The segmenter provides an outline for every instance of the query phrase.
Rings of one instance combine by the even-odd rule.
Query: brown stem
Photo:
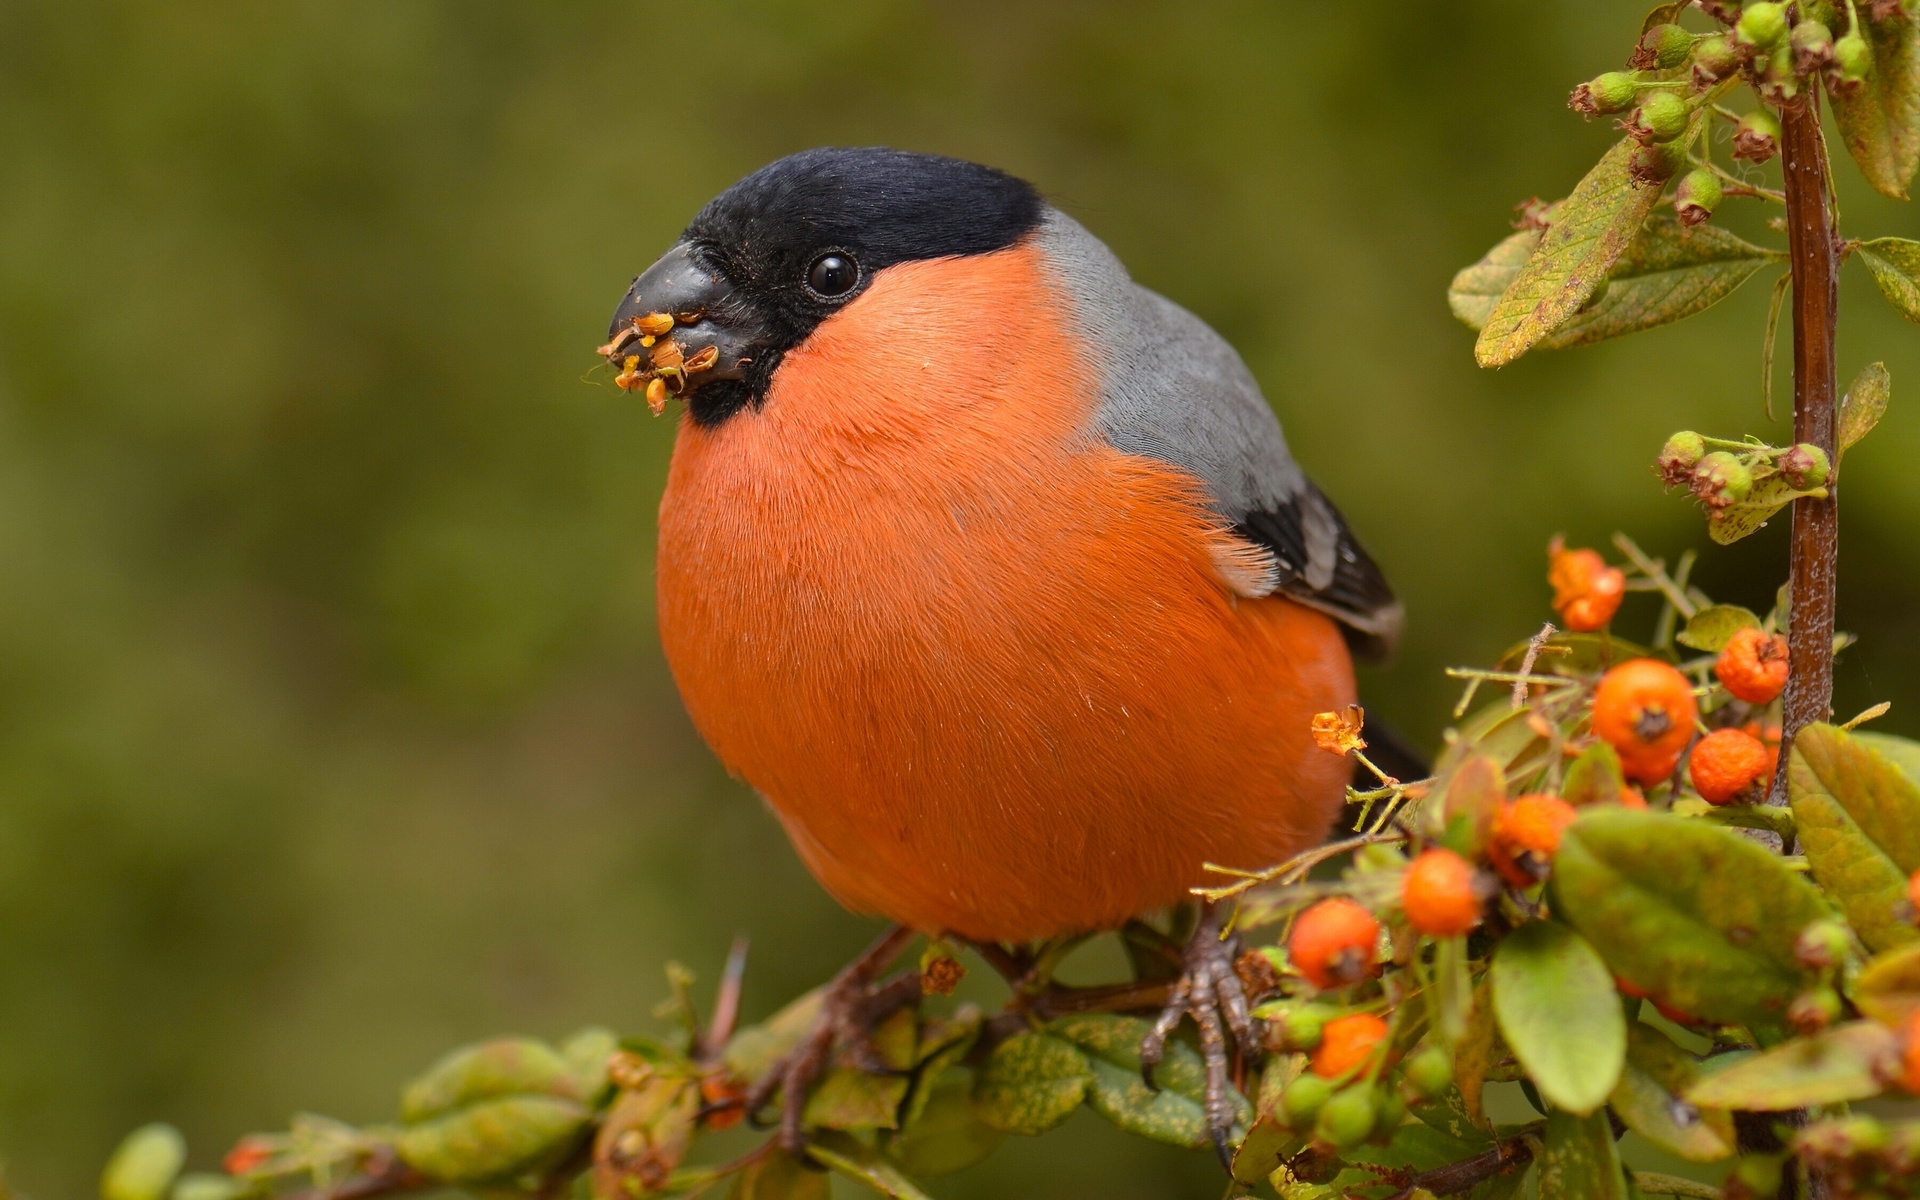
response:
[[[1416,1174],[1407,1179],[1403,1189],[1390,1200],[1405,1200],[1421,1189],[1441,1197],[1467,1192],[1482,1182],[1510,1171],[1524,1169],[1532,1160],[1532,1151],[1523,1138],[1513,1138],[1502,1142],[1474,1157]]]
[[[1810,86],[1782,112],[1782,148],[1793,293],[1794,440],[1819,446],[1837,468],[1835,346],[1837,322],[1837,271],[1841,244],[1829,206],[1829,168],[1821,128],[1817,89]],[[1782,745],[1770,801],[1784,804],[1791,739],[1803,726],[1828,719],[1831,713],[1838,523],[1836,469],[1825,498],[1802,497],[1793,502],[1791,524],[1789,678],[1783,703]]]

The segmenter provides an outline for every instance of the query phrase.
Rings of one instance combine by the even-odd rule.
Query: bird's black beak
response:
[[[760,322],[723,276],[699,263],[685,242],[676,245],[634,281],[613,316],[608,341],[599,352],[622,371],[616,382],[627,391],[647,390],[650,403],[663,404],[665,394],[684,394],[714,380],[742,380],[763,334]]]

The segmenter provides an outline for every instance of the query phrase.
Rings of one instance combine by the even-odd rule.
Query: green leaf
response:
[[[1661,25],[1677,23],[1679,16],[1689,5],[1685,0],[1677,0],[1677,2],[1662,3],[1649,10],[1643,19],[1641,31],[1643,35],[1652,29]]]
[[[1699,1107],[1760,1111],[1779,1111],[1865,1099],[1882,1091],[1879,1072],[1890,1067],[1897,1075],[1898,1037],[1890,1030],[1870,1020],[1839,1025],[1810,1037],[1795,1038],[1773,1049],[1746,1058],[1709,1075],[1688,1089],[1685,1098]]]
[[[1804,926],[1827,912],[1817,892],[1774,855],[1741,835],[1707,824],[1655,812],[1604,808],[1585,812],[1563,835],[1551,882],[1554,913],[1574,925],[1616,973],[1683,1010],[1723,1023],[1779,1024],[1791,1000],[1806,984],[1794,955],[1794,943]]]
[[[1540,342],[1542,348],[1557,349],[1589,344],[1675,322],[1705,310],[1734,292],[1764,266],[1785,260],[1782,252],[1753,245],[1719,227],[1707,224],[1690,230],[1668,215],[1651,216],[1607,276],[1608,286],[1602,297],[1575,312]]]
[[[480,1100],[521,1095],[547,1095],[578,1101],[585,1095],[574,1065],[550,1047],[531,1039],[514,1038],[497,1040],[460,1048],[448,1054],[403,1091],[400,1112],[402,1123],[413,1124]]]
[[[966,1005],[955,1017],[949,1019],[929,1018],[921,1024],[912,1089],[901,1117],[901,1128],[910,1128],[919,1120],[936,1087],[940,1085],[947,1068],[960,1062],[972,1049],[979,1037],[981,1020],[979,1010]]]
[[[187,1152],[185,1140],[176,1128],[163,1122],[141,1126],[126,1136],[115,1150],[103,1171],[99,1187],[101,1200],[162,1200],[184,1165]]]
[[[825,992],[825,988],[817,988],[797,998],[764,1022],[739,1030],[729,1041],[723,1055],[726,1067],[739,1078],[757,1080],[765,1075],[775,1062],[792,1049],[814,1028],[819,1019]]]
[[[1866,12],[1862,12],[1864,32],[1874,53],[1874,69],[1861,87],[1847,91],[1829,89],[1836,120],[1850,154],[1870,184],[1883,194],[1896,199],[1907,199],[1907,187],[1920,160],[1920,23],[1903,13],[1882,21],[1865,20]]]
[[[1824,497],[1828,494],[1824,488],[1796,489],[1779,473],[1756,480],[1747,498],[1740,502],[1711,512],[1708,523],[1709,536],[1718,544],[1729,545],[1751,535],[1764,527],[1771,518],[1795,499],[1804,496]]]
[[[1447,784],[1440,813],[1447,827],[1454,827],[1457,820],[1463,845],[1453,847],[1467,857],[1477,856],[1490,840],[1493,819],[1506,798],[1506,784],[1499,763],[1488,754],[1474,754],[1465,759],[1454,772]]]
[[[1698,1061],[1651,1025],[1635,1022],[1630,1025],[1626,1066],[1609,1100],[1612,1109],[1629,1128],[1681,1158],[1699,1162],[1717,1161],[1733,1154],[1737,1145],[1731,1112],[1721,1109],[1699,1109],[1678,1098],[1701,1076]]]
[[[1475,989],[1469,1012],[1467,1031],[1456,1048],[1455,1069],[1456,1085],[1461,1092],[1465,1109],[1472,1119],[1485,1128],[1492,1128],[1485,1114],[1483,1091],[1487,1078],[1496,1058],[1498,1031],[1489,984],[1483,980]]]
[[[1876,362],[1864,368],[1850,386],[1840,405],[1838,416],[1837,443],[1842,454],[1865,437],[1884,416],[1890,398],[1890,376],[1883,363]]]
[[[897,1128],[912,1081],[905,1074],[876,1074],[848,1060],[828,1071],[808,1097],[803,1116],[806,1125],[848,1131]],[[915,1013],[910,1009],[900,1009],[872,1033],[872,1048],[889,1068],[903,1073],[913,1066],[917,1039]]]
[[[1869,730],[1854,730],[1849,733],[1854,740],[1871,748],[1897,767],[1913,782],[1920,785],[1920,743],[1908,738]]]
[[[815,1137],[809,1144],[808,1150],[811,1155],[832,1170],[894,1200],[930,1200],[925,1194],[895,1166],[878,1155],[873,1149],[844,1133],[830,1131]]]
[[[984,1159],[998,1146],[1003,1133],[985,1123],[972,1104],[970,1084],[962,1073],[955,1072],[932,1087],[920,1112],[901,1134],[889,1140],[885,1152],[912,1176],[935,1177],[955,1173]]]
[[[1676,635],[1675,640],[1690,648],[1709,653],[1718,653],[1742,629],[1758,627],[1762,624],[1756,615],[1743,607],[1728,605],[1714,605],[1700,610],[1688,621],[1684,629]]]
[[[1204,1112],[1205,1068],[1198,1052],[1183,1042],[1170,1041],[1155,1076],[1159,1091],[1149,1090],[1140,1074],[1138,1047],[1152,1026],[1145,1019],[1107,1014],[1088,1014],[1058,1019],[1047,1026],[1047,1032],[1080,1046],[1093,1073],[1086,1100],[1091,1108],[1123,1130],[1172,1145],[1199,1148],[1211,1145]],[[1252,1120],[1251,1106],[1235,1091],[1236,1127],[1242,1131]]]
[[[732,1176],[726,1195],[727,1200],[830,1200],[831,1190],[830,1175],[820,1171],[809,1169],[788,1155],[776,1149],[753,1161]]]
[[[1855,251],[1868,268],[1882,295],[1894,308],[1911,321],[1920,322],[1920,242],[1887,236],[1857,244]]]
[[[1593,343],[1684,319],[1724,299],[1764,266],[1785,259],[1783,253],[1751,244],[1714,225],[1689,230],[1670,216],[1654,216],[1643,225],[1607,276],[1607,289],[1601,297],[1574,312],[1539,341],[1540,348],[1557,349]],[[1519,278],[1526,263],[1546,235],[1531,228],[1508,236],[1479,262],[1457,273],[1449,288],[1449,304],[1456,317],[1475,329],[1485,328],[1505,291]],[[1561,206],[1553,206],[1543,216],[1550,223],[1558,219]]]
[[[1663,190],[1663,184],[1636,182],[1630,168],[1639,146],[1632,138],[1624,138],[1608,151],[1559,207],[1533,253],[1488,316],[1475,348],[1477,362],[1486,367],[1503,366],[1555,333],[1581,310],[1633,241]],[[1697,115],[1682,140],[1690,142],[1705,118]],[[1643,296],[1629,303],[1630,308],[1645,309]],[[1606,308],[1605,297],[1594,313]]]
[[[1596,741],[1594,745],[1579,755],[1568,767],[1561,791],[1562,796],[1568,803],[1578,807],[1595,804],[1619,803],[1626,792],[1627,785],[1617,752],[1608,743]]]
[[[484,1182],[510,1177],[569,1146],[586,1129],[590,1114],[582,1102],[559,1097],[523,1094],[474,1102],[402,1129],[394,1143],[399,1156],[410,1166],[435,1180],[456,1184]]]
[[[610,1030],[600,1027],[589,1027],[578,1031],[561,1044],[558,1051],[571,1069],[581,1097],[591,1103],[598,1101],[609,1086],[609,1061],[619,1045],[617,1036]]]
[[[1906,774],[1864,742],[1830,725],[1811,725],[1794,738],[1789,767],[1789,796],[1801,843],[1813,877],[1842,910],[1853,929],[1870,948],[1880,951],[1920,939],[1920,934],[1901,914],[1909,876],[1920,867],[1920,790]]]
[[[1849,996],[1863,1015],[1890,1026],[1900,1026],[1916,1008],[1920,1008],[1920,942],[1913,942],[1883,953],[1871,960],[1852,982]]]
[[[976,1077],[974,1102],[982,1120],[1000,1132],[1035,1137],[1063,1123],[1084,1100],[1093,1075],[1085,1056],[1073,1043],[1040,1032],[1021,1032],[995,1047]]]
[[[1543,1096],[1556,1107],[1584,1115],[1602,1107],[1620,1077],[1627,1042],[1626,1023],[1612,977],[1598,953],[1574,931],[1555,921],[1533,921],[1521,926],[1499,944],[1489,973],[1494,1008],[1502,1035]]]
[[[1584,1117],[1557,1110],[1548,1114],[1538,1172],[1538,1194],[1541,1200],[1627,1200],[1629,1195],[1625,1176],[1618,1158],[1613,1134],[1605,1113],[1598,1111]]]

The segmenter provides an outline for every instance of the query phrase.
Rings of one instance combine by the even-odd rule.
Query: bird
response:
[[[1341,810],[1351,764],[1313,744],[1311,718],[1356,702],[1354,662],[1388,654],[1404,623],[1401,604],[1334,504],[1303,474],[1257,381],[1228,342],[1188,310],[1136,283],[1105,243],[1025,180],[985,164],[888,148],[818,148],[755,170],[711,200],[621,299],[600,352],[622,368],[621,386],[683,401],[657,527],[657,616],[663,653],[692,723],[723,765],[764,797],[814,877],[847,908],[895,923],[829,990],[843,1004],[757,1098],[785,1089],[782,1139],[804,1146],[796,1095],[872,1000],[873,977],[917,933],[990,946],[1107,930],[1188,899],[1213,864],[1258,869],[1323,841]],[[1214,1050],[1223,1020],[1245,1040],[1247,1016],[1214,919],[1201,921],[1159,1037],[1189,1012]],[[1210,1087],[1209,1120],[1220,1145],[1226,1104]]]

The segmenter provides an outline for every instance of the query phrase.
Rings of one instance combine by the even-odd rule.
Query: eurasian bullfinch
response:
[[[1117,927],[1210,881],[1203,863],[1257,869],[1323,840],[1340,809],[1350,763],[1313,745],[1309,718],[1356,699],[1350,652],[1376,656],[1394,644],[1403,614],[1377,567],[1292,457],[1273,413],[1236,351],[1192,313],[1135,283],[1103,242],[1020,179],[968,161],[882,149],[823,149],[796,154],[751,174],[710,202],[618,305],[604,353],[624,366],[623,386],[666,385],[685,399],[661,511],[657,558],[658,620],[665,653],[691,719],[724,765],[766,797],[816,878],[845,905],[922,932],[1000,944]],[[1182,985],[1201,1006],[1232,984],[1217,976]]]

